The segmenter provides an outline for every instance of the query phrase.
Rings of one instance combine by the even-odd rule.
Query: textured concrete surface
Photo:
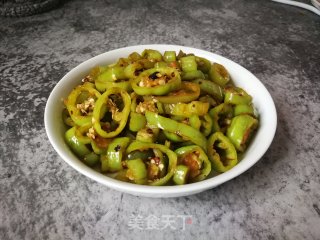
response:
[[[320,76],[320,17],[301,9],[261,0],[199,1],[97,1],[68,1],[53,11],[35,16],[23,18],[0,18],[0,122],[0,239],[152,239],[245,239],[320,239]],[[52,148],[46,136],[43,121],[44,108],[50,92],[64,74],[83,61],[102,52],[130,45],[164,43],[191,46],[218,53],[239,63],[254,73],[268,88],[276,104],[279,119],[277,133],[270,148],[262,159],[248,171],[235,179],[216,188],[194,196],[172,199],[150,199],[136,197],[111,190],[79,174],[65,163]],[[158,223],[149,229],[144,225],[152,218]],[[184,230],[179,215],[188,216]],[[171,218],[171,226],[165,226],[166,214]]]

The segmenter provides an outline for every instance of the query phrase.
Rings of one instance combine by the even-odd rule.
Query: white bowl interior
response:
[[[239,175],[248,169],[260,159],[269,147],[276,131],[277,119],[276,111],[274,103],[269,93],[262,83],[250,72],[236,63],[224,57],[205,51],[188,47],[172,45],[138,45],[119,49],[107,52],[92,58],[84,62],[73,69],[60,80],[51,93],[48,99],[45,110],[45,126],[48,137],[55,150],[68,164],[81,173],[94,180],[114,189],[135,195],[154,197],[173,197],[184,196],[197,193],[217,186]],[[106,176],[93,170],[80,161],[71,151],[64,141],[64,133],[66,129],[61,116],[63,105],[62,100],[66,98],[73,88],[81,83],[81,79],[94,67],[100,65],[111,64],[121,57],[125,57],[135,51],[140,53],[145,49],[154,49],[158,50],[162,53],[167,50],[173,50],[177,52],[181,50],[187,53],[193,53],[198,56],[206,58],[212,62],[217,62],[225,66],[229,72],[235,84],[245,89],[253,98],[253,102],[260,116],[259,123],[260,124],[254,138],[251,142],[242,159],[236,166],[227,172],[200,182],[179,186],[146,186],[133,184],[119,181]]]

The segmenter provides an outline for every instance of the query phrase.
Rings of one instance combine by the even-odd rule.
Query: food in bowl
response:
[[[82,83],[75,87],[64,101],[65,107],[62,114],[64,123],[69,127],[65,134],[65,141],[80,160],[97,171],[119,180],[132,183],[157,186],[164,185],[181,185],[201,181],[210,176],[225,172],[234,167],[240,160],[240,156],[246,149],[259,124],[258,117],[252,102],[252,97],[243,89],[234,85],[227,69],[219,63],[211,62],[205,58],[184,52],[166,51],[162,55],[159,51],[152,49],[146,49],[140,53],[134,52],[110,65],[94,67],[86,77],[82,79]]]

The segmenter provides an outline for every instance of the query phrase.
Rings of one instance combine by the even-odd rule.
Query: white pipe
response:
[[[320,16],[320,10],[319,10],[316,8],[310,5],[303,3],[295,1],[289,0],[272,0],[272,1],[281,3],[294,6],[306,9],[315,13]]]

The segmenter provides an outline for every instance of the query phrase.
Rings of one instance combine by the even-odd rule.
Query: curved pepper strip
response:
[[[200,93],[200,88],[198,84],[193,83],[189,82],[183,82],[185,81],[181,82],[181,87],[175,91],[173,91],[164,96],[155,96],[154,98],[160,102],[165,103],[175,103],[180,102],[184,103],[193,101],[197,99],[199,97]]]
[[[91,123],[91,119],[92,117],[90,112],[88,115],[82,115],[81,111],[77,108],[78,98],[83,92],[88,92],[90,97],[94,98],[98,98],[102,95],[95,89],[94,89],[92,84],[88,83],[84,83],[83,85],[80,85],[75,88],[74,88],[65,101],[65,104],[71,118],[75,124],[80,126],[82,125],[89,124]]]
[[[234,145],[238,151],[242,152],[245,150],[248,143],[252,134],[256,129],[258,126],[258,120],[249,115],[244,114],[246,115],[239,115],[233,118],[230,125],[227,130],[227,136],[231,141]]]
[[[188,117],[194,114],[200,116],[207,114],[209,107],[209,103],[207,103],[199,101],[193,101],[189,103],[181,103],[179,102],[175,104],[164,104],[164,110],[166,114],[176,115],[180,116],[184,116]]]
[[[211,68],[211,62],[205,58],[199,57],[196,56],[195,59],[197,63],[197,68],[204,73],[208,73]]]
[[[107,68],[101,73],[96,77],[96,81],[102,82],[115,81],[120,80],[127,79],[126,74],[125,76],[124,69],[126,68],[119,66],[113,66]]]
[[[154,126],[164,130],[167,131],[174,133],[181,137],[185,140],[190,140],[190,141],[206,150],[207,141],[205,137],[201,134],[201,132],[188,125],[181,123],[178,122],[174,120],[161,116],[159,114],[148,111],[145,114],[147,121],[150,126]]]
[[[205,136],[209,136],[212,131],[213,120],[212,119],[209,114],[207,114],[203,116],[201,120],[201,126],[200,130],[203,134]]]
[[[227,127],[230,125],[232,117],[233,117],[233,110],[231,105],[226,103],[223,103],[213,108],[209,111],[209,115],[212,117],[212,132],[219,132],[219,131],[224,133],[225,132]]]
[[[160,52],[156,50],[150,49],[146,49],[141,53],[142,57],[147,59],[153,62],[157,62],[162,61],[162,56]]]
[[[209,137],[208,142],[207,150],[208,156],[212,163],[212,166],[214,170],[220,173],[228,171],[238,163],[237,154],[236,150],[232,143],[224,134],[220,132],[216,132]]]
[[[119,138],[115,138],[109,145],[107,149],[106,156],[107,157],[102,158],[101,162],[102,166],[102,171],[114,172],[119,171],[123,169],[122,165],[122,161],[124,152],[130,141],[130,138],[126,137],[121,137]]]
[[[69,113],[67,109],[65,108],[64,108],[62,113],[62,117],[63,121],[65,124],[66,125],[70,127],[76,126],[75,125],[75,124],[71,118]]]
[[[236,105],[239,104],[247,104],[251,103],[252,99],[252,98],[246,91],[239,87],[237,87],[229,86],[225,88],[225,93],[224,102]]]
[[[81,143],[77,137],[76,136],[76,129],[77,128],[73,127],[66,131],[65,135],[65,139],[68,145],[74,153],[84,161],[84,163],[90,166],[92,166],[98,163],[99,158],[98,155],[97,155],[91,151],[89,149],[85,144]]]
[[[187,80],[189,81],[195,79],[204,79],[205,77],[205,76],[202,71],[198,70],[194,70],[196,71],[182,72],[181,75],[181,79],[183,80]]]
[[[113,87],[117,87],[123,89],[128,92],[131,92],[132,90],[131,84],[130,81],[110,82],[112,81],[110,81],[102,82],[97,80],[96,82],[95,80],[95,86],[98,91],[103,92]]]
[[[142,114],[131,111],[130,113],[129,128],[130,131],[137,132],[145,127],[147,122],[145,116]]]
[[[176,170],[173,176],[173,182],[177,185],[183,185],[187,183],[187,181],[190,169],[186,166],[181,164],[182,165],[177,165]]]
[[[151,143],[146,143],[137,141],[133,141],[127,148],[127,154],[129,153],[137,150],[142,151],[149,149],[158,149],[162,152],[167,155],[168,159],[168,165],[167,174],[163,177],[157,180],[151,181],[153,182],[148,182],[149,185],[157,186],[164,185],[171,179],[173,175],[176,168],[177,162],[177,155],[167,147],[163,145],[159,144]]]
[[[142,159],[138,158],[136,159],[134,159],[126,161],[126,162],[128,169],[126,173],[126,176],[131,180],[138,184],[145,184],[147,180],[147,169]]]
[[[102,137],[107,138],[111,138],[117,136],[124,128],[127,122],[130,111],[131,103],[131,99],[128,93],[122,89],[118,88],[110,88],[103,94],[97,99],[94,109],[93,114],[92,120],[93,126],[97,133]],[[106,105],[110,95],[112,95],[113,94],[120,94],[122,98],[124,106],[122,112],[117,112],[117,119],[115,120],[119,120],[119,124],[115,130],[110,132],[108,132],[102,129],[100,119],[104,116],[100,114],[102,113],[101,112]]]
[[[255,116],[254,113],[254,109],[252,105],[250,104],[251,105],[245,104],[239,104],[234,106],[234,116],[245,114],[246,114],[250,115],[254,117]]]
[[[230,80],[231,79],[229,74],[225,67],[222,65],[217,63],[213,63],[210,70],[209,71],[209,76],[211,80],[222,87],[226,85]]]
[[[176,155],[177,153],[179,164],[183,164],[189,166],[190,170],[190,172],[191,182],[195,182],[203,180],[210,174],[211,170],[211,163],[208,158],[205,152],[199,146],[195,145],[190,145],[192,146],[186,146],[175,150]],[[191,176],[194,175],[193,177]]]
[[[140,75],[131,81],[132,89],[139,95],[165,95],[172,91],[176,90],[180,88],[181,82],[181,78],[179,72],[175,69],[168,67],[164,68],[154,68],[143,71]],[[157,73],[160,73],[161,75],[169,78],[169,80],[159,80],[160,78],[156,77]],[[148,83],[152,86],[144,86],[144,82]]]
[[[223,89],[217,84],[211,81],[207,80],[200,79],[196,79],[191,82],[199,84],[201,91],[202,91],[209,94],[215,99],[220,102],[222,102],[224,97]]]

